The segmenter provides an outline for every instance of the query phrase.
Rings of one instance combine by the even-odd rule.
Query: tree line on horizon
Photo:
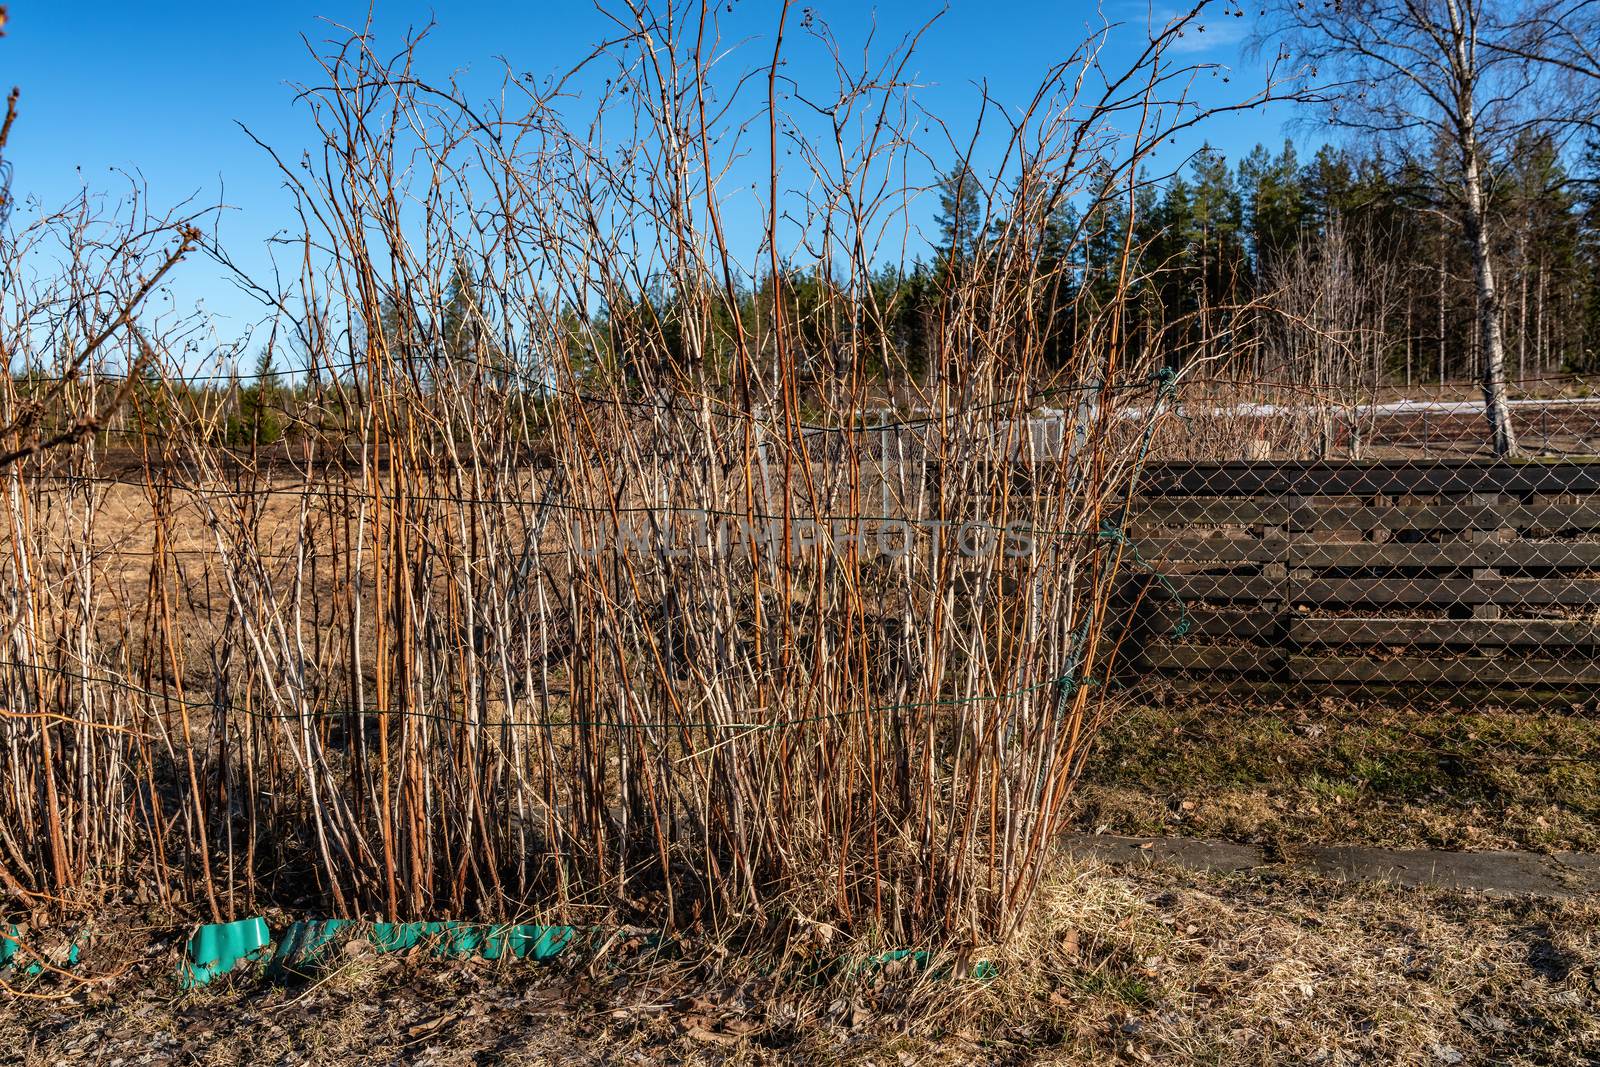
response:
[[[1445,160],[1389,159],[1382,152],[1324,144],[1304,160],[1287,139],[1276,151],[1260,143],[1235,162],[1207,144],[1167,180],[1142,179],[1132,191],[1108,189],[1052,208],[1036,250],[1040,277],[1059,277],[1050,347],[1069,345],[1077,321],[1111,297],[1119,271],[1134,281],[1123,311],[1135,336],[1166,339],[1175,368],[1188,352],[1210,355],[1219,374],[1264,380],[1284,370],[1276,323],[1303,313],[1351,270],[1362,285],[1381,279],[1385,289],[1356,309],[1371,321],[1346,321],[1346,330],[1378,337],[1377,385],[1467,382],[1482,374],[1477,335],[1469,327],[1475,290],[1469,253],[1435,191]],[[1487,183],[1512,381],[1600,372],[1600,141],[1570,166],[1549,137],[1531,133]],[[937,236],[927,256],[878,271],[862,299],[879,309],[856,326],[882,332],[884,361],[869,370],[876,376],[925,378],[937,370],[940,303],[954,272],[983,269],[986,244],[999,240],[1007,220],[987,217],[983,182],[959,163],[938,181]],[[620,351],[644,322],[665,339],[660,358],[682,372],[717,377],[737,322],[757,335],[773,306],[771,279],[736,286],[733,306],[717,288],[695,295],[645,290],[589,316],[567,313],[592,376],[649,377]],[[483,311],[492,299],[464,268],[450,283],[443,308],[402,316],[395,301],[386,302],[380,326],[402,346],[439,349],[446,362],[512,364]],[[803,324],[834,285],[821,270],[795,268],[781,279],[787,317]],[[710,302],[718,329],[695,350],[674,328],[683,300]],[[846,369],[825,367],[828,329],[819,322],[808,358],[818,376]]]
[[[1276,151],[1259,143],[1235,161],[1207,144],[1175,175],[1060,203],[1037,232],[1038,276],[1057,280],[1043,310],[1045,352],[1070,350],[1083,321],[1115,297],[1131,344],[1157,344],[1175,370],[1204,359],[1204,376],[1368,394],[1380,387],[1471,383],[1482,375],[1471,259],[1456,222],[1434,194],[1445,160],[1389,159],[1380,151],[1322,144],[1305,160],[1287,139]],[[1509,381],[1534,385],[1538,380],[1600,372],[1600,141],[1568,163],[1549,138],[1531,134],[1487,180]],[[877,331],[881,360],[864,369],[828,365],[839,323],[812,319],[821,308],[836,308],[837,286],[818,270],[791,270],[781,280],[785,314],[810,341],[801,359],[815,381],[862,371],[892,400],[895,382],[925,382],[939,373],[942,304],[957,272],[983,269],[989,244],[1002,242],[1007,220],[988,216],[983,182],[959,164],[938,182],[937,236],[929,253],[906,267],[882,267],[859,300],[870,308],[851,329]],[[673,373],[715,382],[724,378],[738,326],[759,337],[774,305],[771,278],[734,286],[736,303],[715,287],[697,295],[644,290],[588,315],[565,311],[571,358],[597,391],[634,392],[656,374]],[[493,285],[462,262],[433,310],[387,297],[376,324],[397,356],[435,373],[452,366],[497,388],[538,393],[546,383],[539,357],[497,331]],[[206,393],[223,404],[217,431],[230,445],[271,444],[295,430],[303,397],[339,379],[359,393],[359,366],[298,371],[279,348],[261,350],[249,372],[167,383],[201,404]],[[703,300],[715,325],[710,337],[690,339],[678,329],[685,299]]]
[[[1081,343],[1125,345],[1189,375],[1282,386],[1352,407],[1384,386],[1481,385],[1495,453],[1518,451],[1505,402],[1506,384],[1600,372],[1600,67],[1585,44],[1598,8],[1577,0],[1521,0],[1505,5],[1407,0],[1391,9],[1276,3],[1263,13],[1262,39],[1281,42],[1328,73],[1301,101],[1347,137],[1301,158],[1292,142],[1254,148],[1232,161],[1209,144],[1163,179],[1124,167],[1100,184],[1080,173],[1053,189],[1013,189],[959,161],[938,178],[935,235],[921,259],[835,275],[825,248],[746,279],[673,271],[670,285],[640,270],[564,307],[555,293],[533,341],[521,310],[502,306],[496,264],[465,249],[427,294],[394,290],[349,313],[349,335],[311,367],[278,337],[256,356],[255,372],[173,384],[215,413],[216,432],[232,443],[269,443],[303,423],[339,425],[360,402],[365,359],[399,359],[421,382],[466,374],[480,386],[549,398],[558,379],[583,395],[648,397],[667,379],[713,392],[734,386],[734,365],[777,381],[779,319],[793,331],[791,368],[812,396],[900,403],[932,387],[964,389],[947,375],[967,343],[946,325],[1005,313],[1026,320],[999,357],[1049,373]],[[1005,309],[959,308],[975,276],[1019,280]]]

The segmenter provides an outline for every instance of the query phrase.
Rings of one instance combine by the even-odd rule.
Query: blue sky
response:
[[[76,0],[11,0],[8,33],[0,42],[0,81],[22,88],[21,111],[8,149],[19,216],[29,214],[28,197],[45,207],[58,205],[83,188],[114,193],[127,187],[118,170],[138,175],[156,206],[189,198],[230,205],[219,226],[222,240],[246,267],[264,265],[264,240],[291,222],[288,198],[266,158],[238,126],[242,124],[290,158],[310,142],[307,116],[293,103],[293,84],[312,79],[316,71],[301,35],[315,44],[340,34],[329,22],[359,27],[367,18],[368,3],[345,0],[280,0],[266,4]],[[914,60],[924,105],[958,127],[976,114],[979,80],[1002,102],[1020,102],[1045,69],[1104,20],[1127,24],[1108,42],[1107,64],[1113,66],[1143,43],[1146,26],[1170,17],[1171,9],[1118,0],[1105,6],[1020,0],[883,0],[874,6],[847,0],[816,0],[810,5],[845,41],[858,42],[875,21],[880,40],[895,39],[937,15]],[[422,54],[427,75],[455,73],[487,91],[500,76],[502,56],[516,71],[544,75],[566,70],[608,32],[607,19],[587,0],[516,3],[509,0],[375,0],[372,20],[381,40],[397,45],[406,29],[436,22]],[[1230,83],[1204,78],[1198,88],[1200,99],[1234,97],[1260,85],[1262,63],[1241,57],[1239,46],[1250,21],[1219,10],[1182,43],[1184,58],[1229,66]],[[202,264],[185,264],[175,283],[181,302],[198,299],[225,321],[242,322],[260,314],[250,301]],[[1235,158],[1255,142],[1281,143],[1287,111],[1278,109],[1225,118],[1205,129],[1205,137]],[[724,0],[733,10],[728,20],[745,39],[742,66],[755,66],[768,51],[778,6],[773,0]],[[829,74],[796,51],[794,79]],[[1176,146],[1166,166],[1197,146],[1199,139]],[[798,4],[791,16],[791,32],[802,13]]]

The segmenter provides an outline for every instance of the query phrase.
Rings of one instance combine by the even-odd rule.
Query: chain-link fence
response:
[[[1600,405],[1566,382],[1564,390],[1530,382],[1510,406],[1526,455],[1504,460],[1488,454],[1482,403],[1469,395],[1377,398],[1345,406],[1282,387],[1208,383],[1186,386],[1178,418],[1164,429],[1126,521],[1128,536],[1150,566],[1127,575],[1130,625],[1118,659],[1137,701],[1187,704],[1201,717],[1223,704],[1244,715],[1268,715],[1312,736],[1383,723],[1380,743],[1455,752],[1566,760],[1600,757],[1600,733],[1593,711],[1600,688],[1600,488]]]
[[[1593,851],[1600,847],[1600,465],[1600,413],[1577,380],[1523,383],[1510,409],[1524,455],[1500,460],[1489,453],[1484,414],[1470,387],[1340,401],[1295,386],[1181,379],[1174,413],[1162,419],[1136,494],[1116,521],[1124,542],[1116,648],[1106,673],[1118,709],[1098,736],[1075,810],[1081,831],[1245,839],[1292,851],[1301,842],[1359,842],[1379,845]]]

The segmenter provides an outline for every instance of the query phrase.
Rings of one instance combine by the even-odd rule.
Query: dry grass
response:
[[[1600,850],[1600,724],[1590,709],[1522,709],[1492,705],[1395,708],[1376,701],[1335,707],[1225,700],[1202,703],[1181,699],[1131,710],[1101,733],[1074,811],[1079,828],[1129,834],[1218,837],[1288,847],[1300,842],[1353,842],[1386,846],[1470,849]]]
[[[292,1063],[919,1063],[1413,1064],[1581,1064],[1600,1043],[1600,906],[1593,902],[1495,901],[1449,893],[1347,885],[1290,877],[1215,877],[1156,867],[1131,872],[1081,864],[1054,869],[1028,926],[1010,946],[992,953],[1001,971],[993,981],[926,979],[906,973],[808,982],[773,977],[770,958],[704,952],[666,963],[620,954],[604,965],[469,965],[361,957],[344,960],[318,983],[283,986],[243,976],[207,992],[178,995],[169,977],[175,950],[170,940],[121,981],[78,1003],[20,1003],[0,1024],[0,1062],[43,1064],[69,1057],[95,1062]]]

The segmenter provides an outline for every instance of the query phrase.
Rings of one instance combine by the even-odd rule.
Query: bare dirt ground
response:
[[[468,964],[347,954],[315,980],[282,983],[244,972],[204,991],[181,993],[173,980],[178,938],[132,929],[102,931],[101,942],[153,946],[128,958],[124,975],[57,1000],[11,1000],[0,1016],[0,1063],[199,1064],[844,1064],[1101,1064],[1600,1064],[1600,901],[1499,900],[1439,891],[1349,885],[1294,875],[1216,876],[1161,866],[1119,869],[1083,862],[1063,865],[1045,888],[1034,921],[1009,951],[993,955],[999,973],[992,980],[935,978],[907,973],[804,982],[773,977],[780,970],[732,954],[719,963]]]

